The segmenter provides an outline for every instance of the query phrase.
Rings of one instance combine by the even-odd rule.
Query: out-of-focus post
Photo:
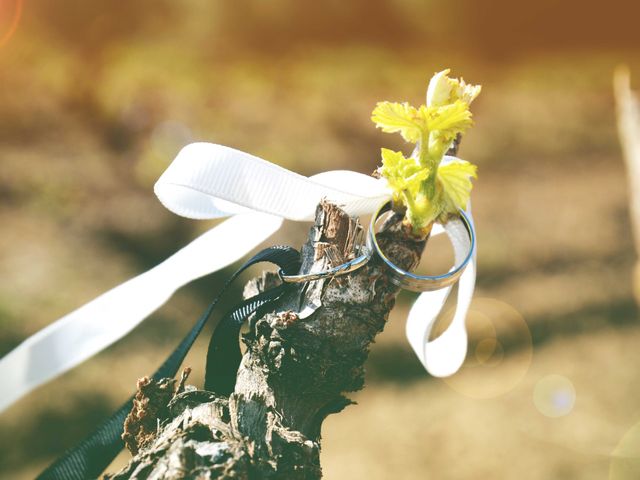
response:
[[[636,93],[631,90],[629,69],[621,65],[614,73],[614,93],[616,104],[618,133],[627,169],[629,185],[629,196],[631,221],[636,251],[640,256],[640,102]],[[636,300],[640,305],[640,261],[636,261],[634,272],[633,287]]]

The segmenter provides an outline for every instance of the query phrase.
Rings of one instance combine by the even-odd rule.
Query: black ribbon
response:
[[[66,452],[39,475],[39,480],[80,480],[96,478],[103,472],[118,454],[125,445],[121,437],[123,430],[123,423],[134,403],[133,396],[97,429],[77,445]],[[205,388],[219,394],[229,395],[233,389],[241,356],[239,342],[239,331],[244,320],[259,308],[266,308],[281,297],[289,286],[284,284],[261,293],[239,304],[223,317],[216,327],[210,343],[207,358],[207,372],[205,382]],[[275,264],[286,274],[296,274],[300,267],[300,255],[297,250],[286,246],[274,246],[261,251],[246,262],[231,276],[217,296],[182,341],[153,375],[154,380],[175,376],[186,355],[207,322],[212,312],[229,285],[245,270],[256,263],[267,262]]]

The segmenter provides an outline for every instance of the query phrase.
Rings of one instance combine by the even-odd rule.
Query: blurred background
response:
[[[326,478],[381,479],[635,479],[640,478],[640,325],[630,282],[635,257],[629,221],[625,172],[616,132],[611,80],[614,67],[625,62],[640,88],[640,5],[637,1],[361,0],[312,2],[299,0],[171,1],[0,0],[0,354],[6,353],[37,330],[117,284],[153,266],[213,224],[179,218],[163,208],[152,193],[154,182],[184,144],[200,139],[236,147],[307,175],[330,169],[351,169],[370,174],[378,164],[380,147],[408,149],[398,136],[379,133],[368,118],[379,100],[422,102],[429,77],[445,67],[484,89],[473,106],[475,126],[464,139],[459,156],[480,165],[473,200],[480,243],[477,293],[468,322],[473,334],[468,360],[461,372],[447,380],[428,378],[404,338],[404,318],[414,296],[403,293],[386,329],[372,349],[367,368],[367,387],[353,396],[359,404],[325,421],[322,462]],[[152,372],[189,328],[230,272],[224,271],[185,287],[133,333],[81,366],[36,391],[0,415],[0,478],[32,478],[49,462],[78,441],[132,393],[137,378]],[[271,243],[302,244],[309,225],[289,224]],[[196,368],[190,381],[200,385],[207,339],[203,337],[185,363]],[[129,458],[123,453],[111,471]]]

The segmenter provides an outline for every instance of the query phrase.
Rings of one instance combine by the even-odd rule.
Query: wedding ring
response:
[[[357,257],[340,265],[321,272],[314,272],[305,274],[293,275],[286,275],[280,270],[278,274],[282,281],[286,283],[301,283],[344,275],[352,272],[364,266],[370,259],[372,255],[372,249],[364,244],[357,248],[361,254]]]
[[[459,209],[459,217],[452,217],[446,222],[441,224],[448,236],[454,249],[455,265],[449,272],[441,275],[419,275],[408,272],[395,265],[383,252],[378,243],[375,230],[378,218],[391,209],[391,202],[387,202],[381,206],[372,218],[367,239],[367,245],[371,251],[375,251],[391,271],[390,278],[392,283],[404,289],[416,292],[421,292],[438,290],[455,284],[472,258],[475,245],[475,232],[471,222],[463,210]]]

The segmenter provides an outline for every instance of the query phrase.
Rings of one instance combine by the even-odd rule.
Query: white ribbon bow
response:
[[[208,231],[155,267],[110,290],[31,336],[0,360],[0,412],[28,392],[79,364],[124,336],[169,299],[177,289],[193,280],[221,269],[240,259],[279,229],[283,220],[312,221],[319,201],[325,198],[339,205],[350,215],[369,214],[392,196],[385,181],[351,171],[331,171],[305,177],[249,154],[224,146],[207,143],[195,143],[184,147],[155,185],[155,193],[166,208],[181,216],[197,219],[232,217]],[[455,317],[447,330],[435,340],[427,341],[435,320],[451,291],[451,287],[421,294],[411,309],[406,326],[408,340],[425,368],[434,376],[447,376],[456,372],[464,361],[467,347],[465,320],[475,285],[475,254],[460,279]],[[431,235],[442,233],[442,228],[435,228]],[[216,256],[210,252],[224,252],[224,257]],[[460,252],[456,251],[456,262],[460,262]]]

